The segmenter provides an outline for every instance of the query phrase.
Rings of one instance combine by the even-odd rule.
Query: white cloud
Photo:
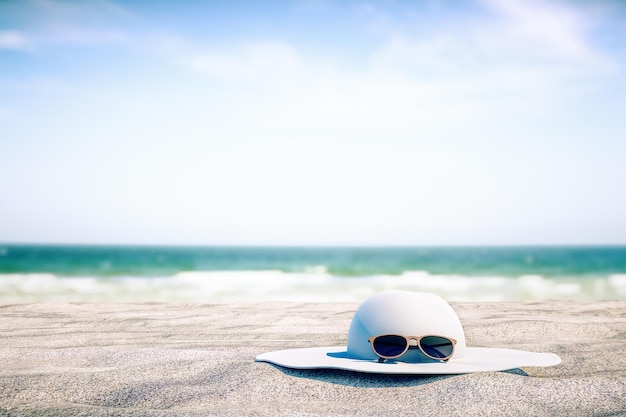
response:
[[[558,93],[563,73],[546,66],[522,67],[512,65],[507,62],[480,62],[480,45],[473,45],[451,33],[444,38],[434,37],[418,41],[404,38],[395,38],[372,52],[369,65],[355,70],[342,69],[339,61],[332,65],[310,60],[304,52],[286,42],[250,42],[207,52],[189,52],[183,60],[188,69],[207,75],[218,82],[227,81],[230,89],[249,92],[243,102],[240,95],[234,95],[231,103],[225,102],[224,106],[248,116],[261,125],[286,127],[311,126],[318,128],[338,128],[372,132],[385,130],[391,134],[437,135],[454,130],[450,123],[452,119],[457,129],[475,126],[499,112],[505,103],[509,111],[521,106],[536,112],[536,101]]]
[[[387,42],[373,46],[366,64],[360,67],[344,67],[340,56],[333,61],[313,58],[287,38],[259,40],[250,37],[239,42],[210,44],[180,35],[131,29],[126,33],[107,26],[90,28],[57,24],[41,41],[73,44],[118,43],[136,47],[138,53],[152,53],[180,63],[189,70],[207,76],[219,90],[236,93],[223,95],[220,104],[224,120],[233,120],[235,115],[245,114],[247,124],[256,128],[281,128],[285,130],[305,126],[320,130],[337,128],[374,136],[384,130],[391,134],[429,137],[451,135],[455,131],[479,128],[485,120],[496,120],[501,113],[524,110],[526,114],[550,110],[550,102],[562,100],[561,94],[579,78],[598,71],[592,49],[585,37],[586,26],[581,16],[574,10],[532,2],[523,3],[499,0],[482,0],[505,19],[483,18],[465,23],[463,28],[448,26],[431,28],[418,34],[386,32]],[[100,13],[118,15],[115,9],[111,14],[104,6],[74,11],[81,15]],[[66,17],[72,13],[64,9],[56,13]],[[546,59],[545,50],[558,52]],[[215,96],[202,98],[208,104]],[[545,43],[547,49],[534,48]]]
[[[228,52],[212,51],[195,53],[186,59],[187,66],[194,71],[199,72],[228,81],[259,81],[264,82],[281,80],[286,81],[300,76],[306,71],[303,63],[292,46],[284,42],[268,41],[252,41],[239,44],[228,48]]]
[[[119,30],[102,30],[67,26],[65,27],[59,27],[54,30],[47,33],[38,35],[35,40],[42,45],[52,44],[73,45],[81,45],[112,44],[123,44],[130,41],[130,37],[126,32]]]
[[[30,39],[26,36],[23,32],[14,30],[7,30],[3,31],[0,31],[0,49],[7,49],[14,50],[27,51],[32,50],[34,46]]]
[[[588,33],[593,23],[591,17],[583,14],[584,10],[571,7],[566,3],[529,0],[479,0],[484,4],[502,16],[504,20],[497,28],[498,33],[491,32],[483,40],[498,44],[502,48],[517,48],[527,56],[532,54],[562,60],[568,60],[593,66],[601,64],[607,65],[607,58],[591,45],[588,39]]]
[[[404,31],[386,32],[387,42],[372,48],[368,65],[355,69],[345,69],[340,59],[333,62],[314,61],[295,45],[286,40],[265,42],[253,41],[198,52],[198,47],[184,58],[186,67],[216,79],[274,88],[272,102],[284,101],[284,113],[293,118],[312,117],[342,123],[363,122],[376,123],[376,119],[394,114],[418,119],[430,118],[439,122],[453,115],[467,119],[484,113],[485,107],[497,107],[503,100],[525,106],[534,101],[560,94],[582,78],[605,73],[611,69],[610,59],[590,43],[587,34],[589,24],[581,10],[561,4],[530,1],[480,0],[500,17],[495,19],[493,15],[466,22],[461,29],[448,24],[415,34]]]

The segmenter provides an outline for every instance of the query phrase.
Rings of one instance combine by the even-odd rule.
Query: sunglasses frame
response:
[[[445,336],[435,335],[413,336],[408,336],[393,334],[379,334],[381,335],[372,336],[367,339],[371,347],[375,354],[380,358],[379,361],[382,362],[387,359],[395,359],[405,354],[411,347],[416,346],[426,357],[443,362],[447,362],[454,354],[457,341],[456,339]],[[382,355],[377,352],[374,347],[374,342],[378,337],[392,336],[404,338],[406,341],[406,345],[404,349],[400,354],[392,356]],[[452,344],[452,352],[447,356],[443,358],[434,357],[426,353],[421,344],[421,340],[427,337],[437,337],[449,340]],[[415,345],[411,345],[411,340],[415,340]]]

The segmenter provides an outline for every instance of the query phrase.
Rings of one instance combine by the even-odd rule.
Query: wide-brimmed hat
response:
[[[369,373],[392,374],[461,374],[465,373],[507,370],[524,367],[541,367],[557,365],[562,361],[555,353],[538,353],[519,350],[488,347],[467,347],[463,327],[452,307],[442,298],[434,294],[399,291],[386,291],[370,297],[356,311],[349,330],[347,346],[306,348],[276,351],[259,355],[255,360],[295,369],[337,369]],[[373,338],[382,335],[394,335],[407,337],[407,350],[399,356],[391,359],[383,359],[372,349]],[[409,349],[409,340],[415,345],[421,336],[433,336],[452,341],[454,345],[449,347],[451,352],[445,361],[424,355],[424,349]]]

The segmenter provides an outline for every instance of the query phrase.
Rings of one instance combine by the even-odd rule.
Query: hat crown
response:
[[[466,345],[464,332],[460,321],[451,306],[442,298],[434,294],[417,292],[397,291],[383,291],[369,298],[362,303],[355,314],[351,324],[348,336],[347,350],[350,357],[358,359],[377,359],[368,340],[369,337],[384,334],[394,334],[408,336],[415,336],[436,335],[456,339],[457,342],[453,358],[465,357]],[[411,350],[397,360],[409,362],[421,362],[427,360],[418,350]]]

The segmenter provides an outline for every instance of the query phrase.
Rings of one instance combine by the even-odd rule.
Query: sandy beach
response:
[[[253,361],[257,354],[288,348],[345,345],[348,328],[358,303],[269,303],[191,304],[146,303],[140,304],[86,304],[53,303],[1,305],[0,314],[0,415],[17,416],[219,416],[285,416],[384,415],[458,416],[511,415],[546,416],[626,416],[626,301],[580,302],[560,302],[451,303],[464,325],[468,346],[499,347],[557,353],[562,359],[561,365],[545,368],[524,368],[510,371],[447,376],[381,376],[329,370],[291,370]]]

